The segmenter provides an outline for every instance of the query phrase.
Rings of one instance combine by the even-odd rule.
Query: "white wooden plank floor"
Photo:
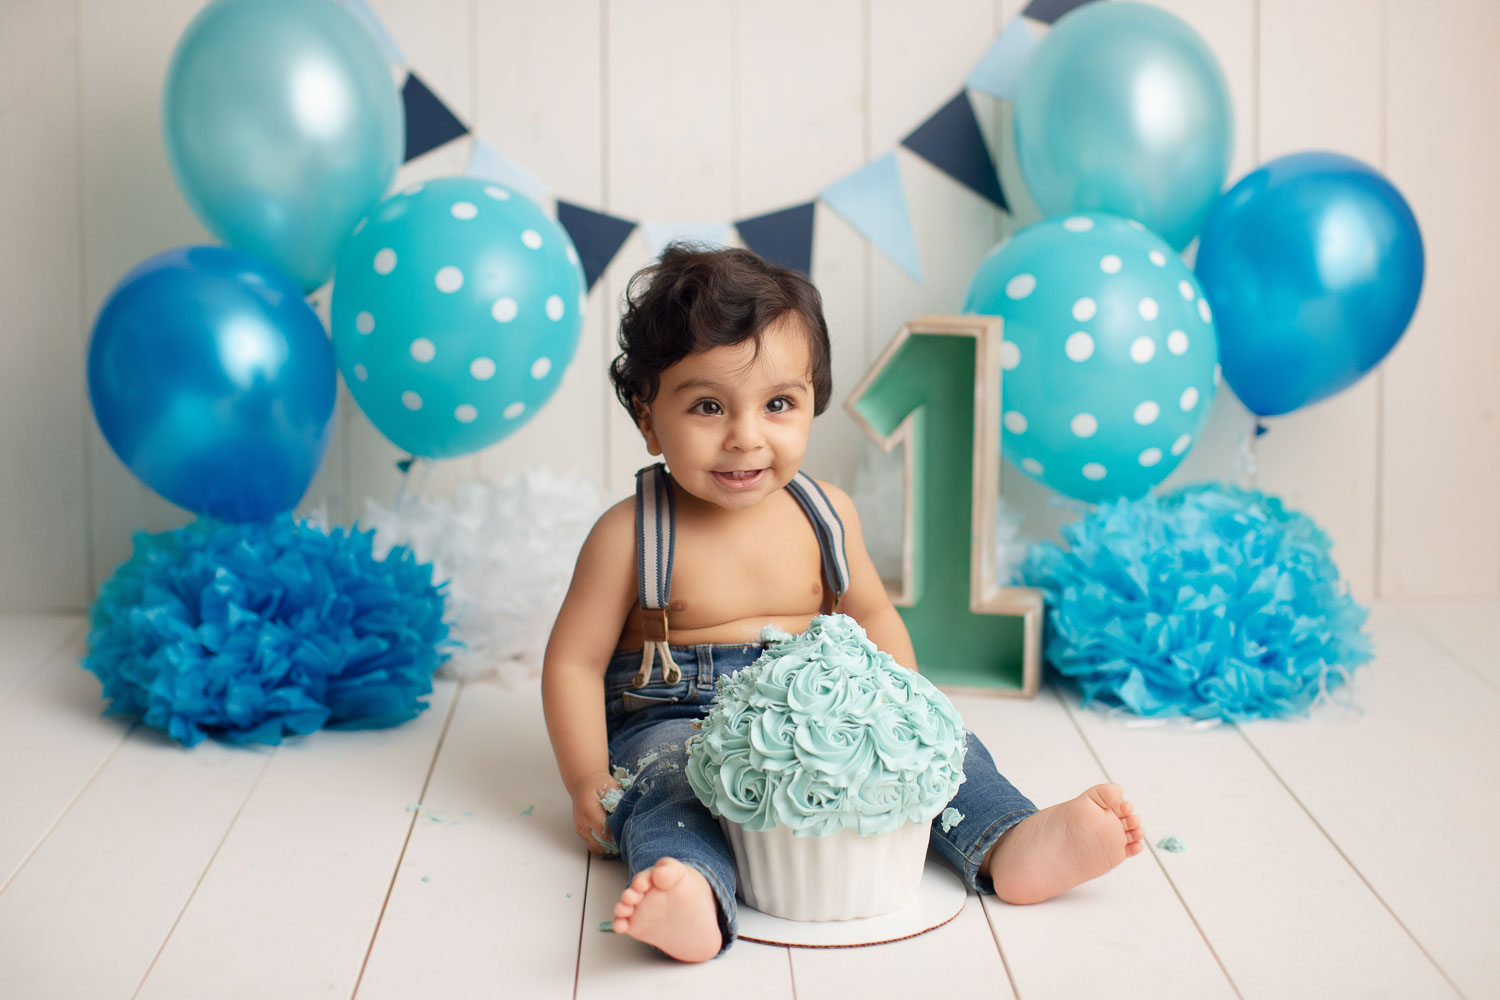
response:
[[[1061,800],[1104,778],[1125,784],[1154,844],[1170,833],[1187,845],[1184,854],[1153,849],[1105,878],[1037,907],[1014,907],[973,896],[959,918],[934,933],[878,948],[804,951],[741,942],[719,961],[683,968],[600,929],[625,881],[619,863],[590,861],[572,832],[569,803],[558,786],[533,686],[442,683],[423,717],[389,732],[320,733],[274,750],[203,745],[187,752],[151,731],[101,716],[98,682],[76,664],[85,640],[82,618],[0,618],[0,995],[7,998],[598,997],[696,996],[849,1000],[948,993],[980,997],[1500,997],[1500,805],[1500,601],[1381,606],[1372,618],[1379,658],[1352,689],[1356,708],[1327,704],[1311,719],[1208,728],[1149,726],[1079,708],[1076,698],[1048,687],[1034,702],[959,697],[958,706],[1013,780],[1038,803]]]

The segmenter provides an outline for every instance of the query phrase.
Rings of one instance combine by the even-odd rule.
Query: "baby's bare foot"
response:
[[[623,892],[614,910],[613,930],[657,947],[670,956],[684,962],[701,962],[713,958],[721,950],[722,938],[718,924],[716,905],[710,885],[701,872],[672,858],[662,858],[653,867],[639,872]]]
[[[1048,807],[1022,821],[1001,837],[986,859],[981,871],[991,875],[997,895],[1006,902],[1020,904],[1040,902],[1111,870],[1127,857],[1137,855],[1144,849],[1142,824],[1118,784],[1099,784],[1071,800]]]

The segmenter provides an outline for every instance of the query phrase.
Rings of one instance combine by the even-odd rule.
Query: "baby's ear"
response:
[[[649,407],[637,398],[632,398],[632,404],[637,425],[645,441],[649,455],[658,456],[663,454],[655,432],[653,419]]]

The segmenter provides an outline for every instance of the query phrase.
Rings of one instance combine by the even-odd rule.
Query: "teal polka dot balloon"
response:
[[[553,394],[576,350],[587,293],[577,253],[565,230],[528,199],[505,186],[474,178],[446,178],[415,184],[381,202],[340,248],[332,300],[332,334],[337,363],[357,403],[375,426],[398,447],[415,455],[437,458],[468,454],[502,439],[529,420]]]
[[[1203,429],[1219,380],[1218,348],[1211,310],[1194,276],[1168,244],[1136,222],[1102,213],[1044,219],[997,246],[982,262],[969,288],[965,312],[1003,317],[1002,370],[1002,453],[1033,478],[1068,496],[1092,502],[1142,496],[1176,467]]]

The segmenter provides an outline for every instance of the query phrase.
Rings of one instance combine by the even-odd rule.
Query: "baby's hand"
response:
[[[573,814],[575,829],[592,854],[602,857],[618,854],[606,818],[606,813],[600,798],[608,790],[621,788],[619,783],[604,770],[586,776],[578,781],[570,791],[573,804]]]

